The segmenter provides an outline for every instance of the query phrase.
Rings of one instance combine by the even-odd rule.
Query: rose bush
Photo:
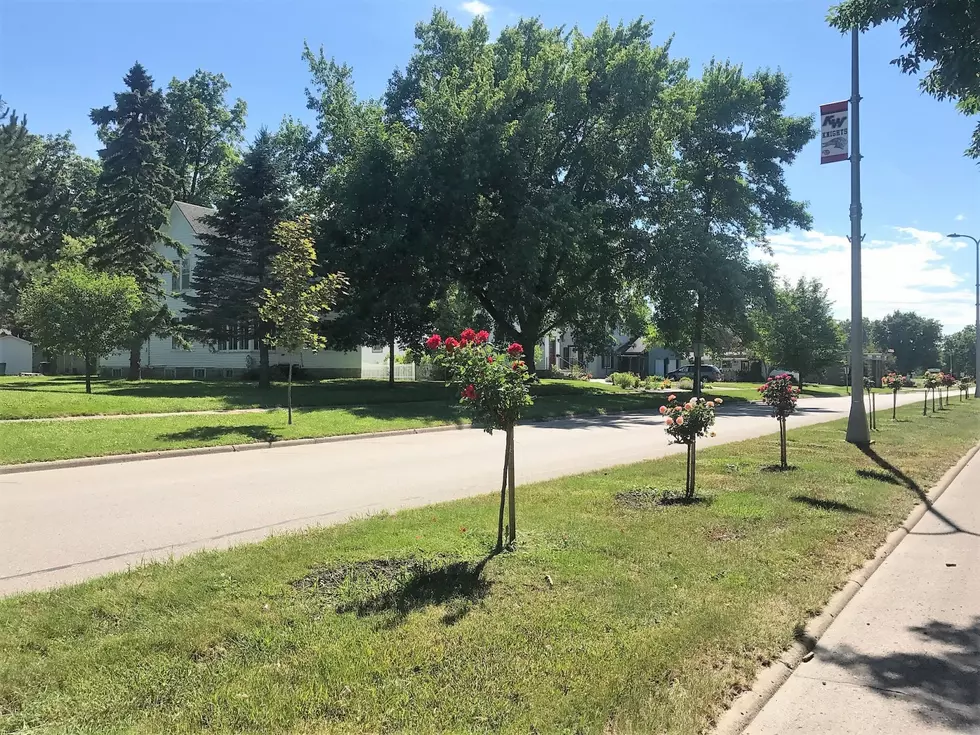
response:
[[[881,381],[882,387],[893,391],[893,420],[897,420],[897,394],[903,387],[909,387],[910,383],[906,377],[892,371],[882,377]]]
[[[710,429],[715,422],[715,407],[723,403],[722,399],[707,400],[703,398],[692,398],[684,403],[679,403],[676,396],[672,394],[668,397],[666,405],[660,407],[660,412],[665,418],[665,431],[674,443],[687,445],[687,473],[684,499],[689,500],[694,497],[696,484],[696,438],[715,434]]]
[[[523,346],[513,342],[504,350],[497,350],[489,340],[489,332],[464,329],[458,337],[434,334],[425,341],[425,346],[432,352],[433,362],[447,371],[448,383],[459,391],[458,405],[489,433],[499,429],[506,433],[505,453],[498,525],[497,550],[503,549],[505,501],[509,507],[508,546],[512,546],[516,540],[516,514],[514,452],[514,430],[524,408],[534,403],[528,388],[532,377],[523,359]]]
[[[787,469],[787,437],[786,418],[797,410],[797,405],[800,389],[795,385],[791,375],[785,373],[769,377],[764,385],[758,388],[763,402],[771,408],[773,417],[778,420],[780,431],[780,469]]]

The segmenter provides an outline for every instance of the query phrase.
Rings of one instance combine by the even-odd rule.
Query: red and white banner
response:
[[[839,102],[821,105],[820,109],[821,129],[821,164],[843,161],[848,159],[848,101]]]

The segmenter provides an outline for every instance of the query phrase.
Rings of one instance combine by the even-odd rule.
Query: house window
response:
[[[196,379],[204,379],[206,376],[206,368],[193,368],[193,377]]]
[[[184,292],[190,288],[191,274],[191,263],[189,257],[172,261],[174,271],[172,274],[172,290],[175,292]]]
[[[122,378],[122,368],[111,368],[110,373],[111,378]]]
[[[224,378],[229,379],[234,377],[234,370],[232,369],[225,369],[223,375],[224,373]]]
[[[611,353],[602,355],[602,360],[601,365],[602,369],[611,369],[613,365],[613,356]]]
[[[218,340],[215,347],[217,351],[249,351],[253,341],[249,324],[245,322],[240,322],[233,327],[224,338]]]

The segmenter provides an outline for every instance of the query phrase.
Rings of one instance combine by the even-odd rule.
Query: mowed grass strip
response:
[[[0,600],[0,730],[40,733],[381,733],[704,733],[732,695],[749,684],[758,666],[777,657],[852,570],[866,559],[934,482],[980,439],[980,402],[971,401],[923,419],[914,405],[900,409],[900,422],[882,420],[871,457],[842,441],[845,422],[838,421],[789,432],[791,472],[764,471],[779,457],[776,436],[712,448],[699,454],[699,491],[705,502],[689,506],[637,505],[652,489],[681,489],[685,460],[678,456],[519,488],[519,546],[515,552],[487,558],[495,534],[495,494],[366,519],[223,552],[204,553],[173,563],[155,564],[74,587]]]
[[[252,413],[93,419],[77,421],[0,422],[0,465],[222,445],[280,441],[291,439],[348,435],[469,423],[452,403],[452,394],[445,392],[440,400],[374,404],[333,408],[294,410],[294,424],[288,426],[286,411],[280,410]],[[582,384],[559,384],[536,385],[536,404],[525,413],[528,420],[554,418],[575,414],[600,414],[612,411],[655,411],[665,400],[664,394],[633,393]],[[740,396],[721,393],[731,401],[743,400]]]

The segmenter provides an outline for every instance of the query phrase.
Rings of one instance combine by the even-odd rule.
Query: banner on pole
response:
[[[848,159],[848,101],[839,102],[821,105],[820,109],[821,129],[821,164],[836,162]]]

